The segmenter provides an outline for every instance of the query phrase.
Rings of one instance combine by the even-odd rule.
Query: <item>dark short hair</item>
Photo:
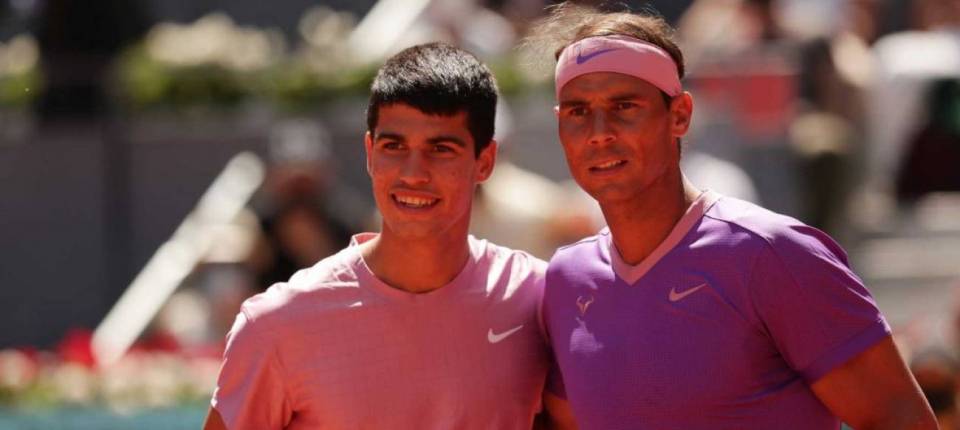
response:
[[[466,51],[444,43],[428,43],[407,48],[390,58],[379,70],[372,84],[367,110],[367,128],[372,134],[378,125],[379,107],[400,103],[409,105],[427,114],[447,116],[466,111],[468,128],[474,141],[475,157],[488,146],[493,137],[498,92],[495,80],[490,70],[473,55]]]

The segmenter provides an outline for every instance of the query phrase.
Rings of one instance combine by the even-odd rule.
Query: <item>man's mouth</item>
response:
[[[431,207],[437,204],[437,202],[441,199],[428,197],[391,194],[393,199],[399,206],[415,209],[419,209]]]
[[[588,169],[593,172],[601,172],[613,170],[622,166],[628,162],[625,160],[612,160],[593,166]]]

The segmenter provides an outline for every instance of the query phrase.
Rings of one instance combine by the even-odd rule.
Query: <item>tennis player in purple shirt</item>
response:
[[[544,35],[557,42],[556,88],[559,134],[572,176],[583,189],[599,202],[609,228],[556,252],[548,269],[543,313],[559,369],[546,400],[553,410],[565,410],[561,420],[574,420],[583,429],[838,429],[843,421],[857,429],[934,429],[938,424],[891,339],[890,329],[869,293],[849,267],[844,251],[827,235],[796,220],[695,186],[685,179],[679,167],[681,137],[689,130],[694,101],[679,83],[683,73],[683,55],[670,37],[671,29],[659,18],[623,13],[603,13],[565,5],[558,8],[532,40],[546,43]]]

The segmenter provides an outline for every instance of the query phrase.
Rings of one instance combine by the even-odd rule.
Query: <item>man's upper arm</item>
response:
[[[914,429],[936,428],[932,413],[892,341],[890,329],[869,292],[847,263],[846,255],[838,244],[821,231],[801,224],[790,224],[789,228],[775,230],[767,241],[767,246],[758,255],[752,271],[751,296],[758,315],[785,362],[801,375],[821,401],[838,417],[858,430],[879,428]]]
[[[276,358],[275,348],[269,340],[258,332],[260,328],[241,311],[228,335],[224,358],[211,404],[221,422],[234,429],[277,429],[285,427],[293,416],[286,394],[284,383],[285,379]]]
[[[880,429],[936,429],[937,425],[933,413],[896,348],[890,336],[865,350],[846,363],[830,371],[811,385],[812,390],[823,403],[844,422],[859,430]]]

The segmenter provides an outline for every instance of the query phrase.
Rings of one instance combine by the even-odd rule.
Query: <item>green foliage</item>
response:
[[[39,72],[35,67],[25,72],[9,75],[0,75],[0,108],[24,108],[30,105],[40,92],[42,80]]]
[[[121,57],[119,64],[119,77],[122,99],[132,107],[139,109],[157,107],[180,109],[196,106],[210,106],[220,108],[230,108],[235,107],[253,96],[257,76],[250,72],[239,72],[214,64],[205,64],[185,66],[168,65],[154,60],[148,56],[142,46],[131,50]]]
[[[313,70],[303,63],[290,61],[285,64],[279,65],[268,71],[263,78],[261,89],[264,96],[282,110],[295,111],[304,111],[340,98],[366,95],[368,91],[376,72],[376,68],[371,66],[365,67],[357,67],[336,72],[321,73]]]
[[[150,58],[141,46],[126,53],[117,64],[121,98],[129,106],[135,109],[181,109],[203,106],[229,110],[251,100],[259,100],[269,102],[279,109],[297,111],[306,110],[339,98],[365,94],[368,90],[376,71],[374,66],[362,66],[327,72],[317,72],[297,59],[287,59],[263,70],[251,71],[240,71],[214,64],[207,64],[184,66],[165,64]]]
[[[253,70],[237,70],[212,61],[189,65],[170,64],[152,58],[147,51],[145,44],[141,43],[124,54],[117,63],[117,78],[120,84],[119,96],[125,105],[136,110],[179,110],[197,108],[231,109],[251,101],[268,103],[278,110],[297,112],[308,111],[342,98],[365,96],[380,64],[356,65],[332,55],[317,65],[317,53],[284,56],[265,67]],[[507,56],[487,62],[497,79],[501,92],[506,96],[513,96],[532,89],[537,89],[553,82],[534,82],[514,57]]]

